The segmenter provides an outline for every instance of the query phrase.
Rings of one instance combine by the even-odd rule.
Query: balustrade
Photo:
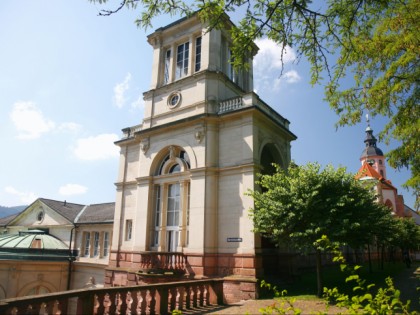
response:
[[[141,272],[145,273],[152,272],[171,272],[175,274],[185,274],[187,266],[187,258],[182,253],[170,252],[141,252],[140,267]]]
[[[218,279],[195,280],[149,285],[144,285],[124,287],[113,287],[94,289],[75,290],[42,295],[0,300],[0,314],[41,314],[45,315],[54,314],[126,314],[169,314],[174,310],[193,310],[197,308],[223,304],[223,279]],[[72,303],[77,303],[77,307],[68,307]],[[74,308],[74,312],[68,311]]]
[[[226,100],[219,103],[219,109],[218,113],[221,114],[219,113],[227,112],[239,109],[243,107],[242,98],[231,98],[233,99]]]

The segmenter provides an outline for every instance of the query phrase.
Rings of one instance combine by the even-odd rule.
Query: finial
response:
[[[367,131],[371,130],[370,126],[370,122],[369,113],[367,113],[366,116],[367,127],[366,130]]]

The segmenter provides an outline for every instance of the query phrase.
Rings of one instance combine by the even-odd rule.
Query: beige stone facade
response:
[[[151,89],[144,93],[145,107],[144,118],[141,124],[124,129],[124,137],[116,143],[121,147],[113,237],[110,260],[105,281],[108,285],[124,285],[138,283],[148,279],[139,275],[139,267],[146,256],[162,253],[175,253],[182,256],[186,275],[192,277],[211,277],[215,276],[238,277],[242,279],[237,285],[249,289],[247,283],[255,289],[255,278],[263,273],[263,258],[260,237],[252,232],[253,225],[248,210],[253,207],[253,200],[245,193],[255,188],[255,181],[259,172],[270,172],[271,163],[275,162],[285,167],[290,161],[290,142],[297,138],[289,131],[289,122],[260,99],[253,91],[253,80],[252,69],[235,71],[230,64],[230,41],[227,29],[234,26],[226,16],[225,30],[208,30],[196,16],[178,21],[149,35],[148,40],[154,51]],[[248,58],[251,64],[253,55]],[[258,48],[254,47],[254,55]]]
[[[0,299],[70,290],[104,286],[104,269],[108,265],[112,236],[114,207],[115,203],[88,205],[83,205],[40,198],[33,203],[16,216],[0,219],[1,232],[0,237]]]

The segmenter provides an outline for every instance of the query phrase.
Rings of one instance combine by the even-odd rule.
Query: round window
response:
[[[168,106],[171,108],[173,108],[179,105],[181,98],[181,94],[177,92],[173,93],[168,97]]]
[[[43,211],[39,211],[37,215],[37,219],[38,221],[42,221],[44,217],[44,212]]]

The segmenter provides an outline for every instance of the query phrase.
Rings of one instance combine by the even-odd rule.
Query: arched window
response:
[[[393,210],[393,205],[391,201],[392,200],[387,199],[385,202],[385,206],[386,206],[392,210]]]
[[[189,206],[189,188],[190,184],[189,179],[190,161],[188,155],[182,148],[174,146],[167,147],[167,154],[162,158],[153,178],[154,191],[152,224],[151,231],[151,246],[154,250],[174,252],[188,244],[188,228]]]
[[[38,285],[29,290],[28,291],[25,295],[38,295],[50,293],[50,290],[44,286],[40,285]]]

